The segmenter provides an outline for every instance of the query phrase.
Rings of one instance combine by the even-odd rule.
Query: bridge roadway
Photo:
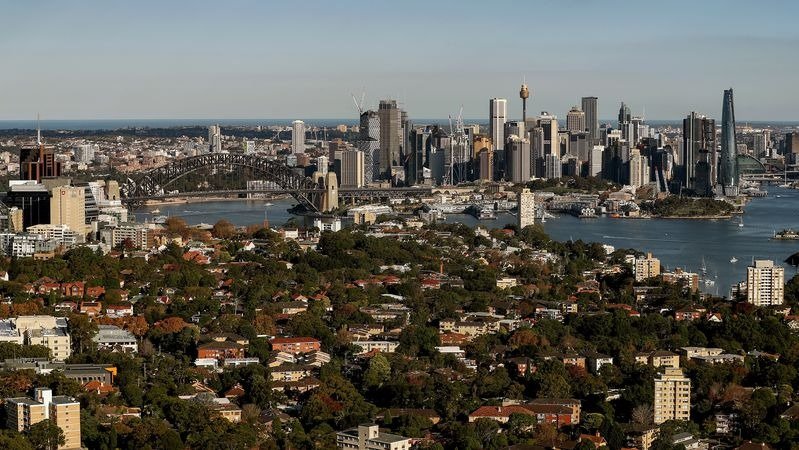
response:
[[[187,192],[160,193],[143,196],[127,197],[125,201],[136,204],[149,200],[156,200],[172,198],[220,197],[232,195],[257,194],[291,195],[298,192],[318,194],[323,194],[327,191],[323,189],[241,189],[237,190],[214,190]],[[388,198],[411,197],[431,194],[432,188],[415,188],[401,187],[399,188],[338,188],[338,198],[350,199],[361,198]]]

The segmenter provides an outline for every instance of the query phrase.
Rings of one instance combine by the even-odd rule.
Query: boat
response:
[[[151,216],[152,215],[157,215],[161,213],[160,209],[157,208],[150,211]]]
[[[268,202],[264,204],[265,207],[269,207],[274,206],[274,205],[275,204],[271,203]]]
[[[734,256],[730,259],[730,263],[737,263],[738,259]]]
[[[715,285],[715,281],[711,279],[705,279],[704,282],[705,285],[710,287]]]
[[[479,211],[478,216],[478,220],[494,220],[497,218],[495,213],[494,213],[493,209],[489,208],[484,208]]]
[[[785,229],[778,232],[775,232],[772,239],[777,240],[799,240],[799,232],[795,231],[791,229]]]

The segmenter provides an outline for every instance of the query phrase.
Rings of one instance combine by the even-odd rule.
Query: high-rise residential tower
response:
[[[364,185],[365,160],[363,151],[358,150],[348,150],[341,153],[341,187],[352,188],[362,188]]]
[[[527,188],[523,188],[521,192],[518,194],[517,201],[517,224],[519,231],[525,228],[526,226],[534,224],[535,214],[535,194]]]
[[[581,132],[586,130],[586,116],[585,112],[581,110],[578,106],[573,106],[567,114],[566,125],[568,132]]]
[[[598,115],[597,108],[597,97],[582,97],[582,111],[584,112],[585,116],[586,131],[588,132],[589,146],[598,145],[600,140]]]
[[[767,306],[782,305],[784,301],[784,268],[775,264],[770,260],[755,260],[752,265],[747,267],[747,302],[759,306]]]
[[[489,134],[493,143],[495,152],[504,150],[504,139],[505,141],[504,131],[505,123],[507,119],[507,100],[503,98],[492,98],[489,102],[490,117],[489,124]]]
[[[724,91],[722,115],[721,151],[719,167],[718,182],[725,196],[738,196],[738,182],[737,159],[736,136],[733,92],[732,88]]]
[[[682,369],[671,367],[667,367],[664,372],[657,375],[654,381],[654,423],[657,425],[669,420],[687,421],[690,420],[691,395],[691,380],[684,376]]]
[[[292,122],[291,145],[293,154],[299,154],[305,152],[305,123],[300,120],[296,120]]]

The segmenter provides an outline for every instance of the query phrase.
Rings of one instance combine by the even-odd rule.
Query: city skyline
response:
[[[786,57],[799,41],[789,19],[799,7],[789,2],[767,2],[781,11],[743,2],[672,3],[668,9],[620,2],[572,2],[549,4],[551,20],[537,22],[529,40],[504,30],[518,30],[538,7],[532,3],[510,2],[494,5],[444,2],[424,5],[425,14],[417,14],[422,4],[376,5],[364,2],[326,3],[310,2],[302,14],[291,6],[242,2],[223,10],[211,3],[158,5],[158,15],[151,14],[153,3],[111,5],[92,2],[69,6],[50,1],[34,8],[27,4],[7,5],[0,34],[0,47],[8,57],[0,81],[7,88],[0,106],[0,120],[24,120],[39,112],[52,119],[80,119],[331,118],[358,117],[350,96],[366,91],[367,107],[376,108],[379,99],[394,98],[415,118],[446,117],[463,105],[465,119],[485,118],[487,98],[508,98],[508,119],[522,116],[518,88],[524,79],[529,86],[528,115],[547,110],[561,117],[584,96],[599,97],[598,117],[610,118],[623,100],[635,114],[658,120],[679,120],[692,110],[719,119],[718,91],[732,87],[736,90],[738,121],[799,120],[790,95],[795,62]],[[413,28],[385,28],[381,19],[388,17],[400,23],[414,23]],[[495,33],[473,32],[480,29],[500,31]],[[528,50],[539,56],[525,59]],[[480,64],[490,59],[498,64]],[[770,23],[768,28],[752,24]]]

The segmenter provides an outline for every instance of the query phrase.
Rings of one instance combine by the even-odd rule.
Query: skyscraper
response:
[[[782,305],[784,301],[784,268],[776,265],[770,260],[755,260],[752,265],[747,267],[747,302],[759,306],[767,306]]]
[[[295,154],[305,153],[305,123],[300,120],[296,120],[292,122],[292,132],[291,136],[292,142],[292,153]]]
[[[618,128],[621,132],[622,139],[629,141],[633,138],[633,134],[630,108],[622,101],[620,108],[618,118]]]
[[[495,151],[499,151],[504,150],[504,128],[507,117],[507,100],[503,98],[491,98],[489,104],[490,113],[489,130],[489,134],[492,140]]]
[[[731,87],[730,89],[724,91],[722,114],[721,153],[719,167],[718,182],[721,187],[723,194],[727,196],[738,196],[738,182],[737,159],[736,137],[734,107],[733,91]]]
[[[654,381],[654,423],[658,425],[666,421],[671,420],[687,421],[690,420],[690,411],[691,403],[690,399],[691,387],[691,380],[684,376],[682,369],[671,367],[667,367],[664,372],[657,375]]]
[[[581,110],[578,106],[573,106],[567,114],[567,130],[570,132],[581,132],[586,130],[586,116],[585,112]]]
[[[584,112],[585,116],[586,131],[588,132],[589,146],[598,145],[600,140],[598,115],[597,110],[597,97],[582,97],[582,111]]]
[[[506,178],[515,183],[521,183],[529,181],[531,177],[531,150],[530,141],[515,135],[510,135],[506,143],[505,155],[506,159]]]
[[[365,164],[364,159],[364,153],[359,150],[347,150],[342,153],[341,158],[341,187],[354,188],[360,188],[364,186],[364,168]]]
[[[360,120],[358,148],[364,153],[364,175],[366,182],[376,181],[380,175],[379,165],[380,161],[380,120],[377,112],[371,110],[362,112]]]
[[[400,165],[400,155],[402,143],[400,139],[402,135],[402,119],[401,110],[398,108],[396,100],[380,100],[378,111],[379,123],[379,137],[380,150],[379,171],[381,175],[386,174],[390,177],[392,166]]]
[[[682,166],[680,179],[682,188],[693,190],[700,195],[710,195],[717,176],[717,162],[715,121],[692,111],[683,121],[683,143]]]

